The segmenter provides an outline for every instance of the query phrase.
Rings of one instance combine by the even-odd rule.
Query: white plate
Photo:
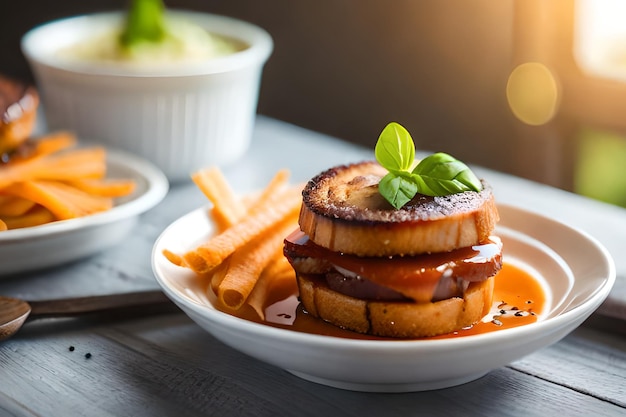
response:
[[[192,272],[172,265],[162,254],[163,249],[182,252],[193,247],[211,233],[213,228],[204,208],[193,211],[176,221],[163,232],[153,248],[152,265],[157,280],[167,295],[198,324],[224,343],[251,356],[284,369],[307,380],[343,389],[380,392],[401,392],[437,389],[469,382],[543,347],[555,343],[583,322],[606,298],[615,280],[615,269],[613,261],[605,248],[587,234],[551,219],[512,206],[499,206],[501,221],[496,231],[504,243],[506,260],[533,272],[544,283],[549,302],[536,323],[482,334],[451,339],[427,340],[357,340],[303,333],[258,324],[220,312],[212,305]]]
[[[108,211],[75,219],[55,222],[39,226],[0,232],[0,277],[50,267],[83,258],[110,247],[121,241],[138,221],[137,216],[151,208],[161,201],[167,193],[169,186],[167,179],[162,172],[149,162],[129,154],[113,150],[107,150],[107,178],[128,178],[136,181],[136,189],[132,195],[119,199],[114,207]]]

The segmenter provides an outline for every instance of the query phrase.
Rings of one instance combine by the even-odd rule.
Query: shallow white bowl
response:
[[[438,389],[472,381],[495,369],[560,340],[584,321],[606,298],[615,280],[615,267],[612,259],[604,247],[585,233],[548,218],[512,206],[500,206],[501,221],[496,232],[504,242],[506,261],[531,271],[544,284],[549,303],[536,323],[477,335],[451,339],[429,340],[356,340],[302,333],[254,323],[221,312],[214,307],[193,273],[186,269],[172,265],[162,254],[163,249],[182,252],[195,246],[212,233],[213,227],[204,207],[194,211],[176,221],[164,231],[154,245],[152,263],[156,278],[166,294],[198,324],[224,343],[251,356],[279,367],[308,380],[342,389],[382,392],[400,392]]]
[[[139,69],[126,66],[114,66],[93,62],[79,63],[60,58],[57,52],[81,39],[87,39],[124,18],[122,12],[104,13],[67,18],[45,24],[29,31],[22,39],[22,49],[33,71],[44,104],[48,130],[65,129],[146,158],[161,168],[171,182],[188,180],[191,171],[210,165],[225,165],[238,159],[249,147],[256,110],[262,69],[273,48],[272,39],[266,31],[252,24],[223,16],[188,11],[170,10],[171,14],[195,23],[214,33],[239,40],[250,46],[242,51],[205,61],[181,65],[163,65]]]
[[[80,259],[111,247],[123,240],[138,222],[138,216],[158,204],[165,196],[169,187],[168,182],[164,174],[150,162],[121,151],[107,150],[107,178],[132,178],[136,183],[136,190],[130,195],[119,199],[114,207],[107,211],[79,218],[55,222],[39,226],[0,232],[0,278],[57,265]]]

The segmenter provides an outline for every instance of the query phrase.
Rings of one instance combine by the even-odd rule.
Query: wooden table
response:
[[[626,416],[626,211],[545,186],[487,170],[475,168],[494,185],[499,200],[532,208],[586,230],[603,242],[615,257],[619,279],[608,301],[586,323],[558,343],[494,371],[479,380],[460,386],[436,391],[401,394],[377,394],[346,391],[314,384],[248,357],[220,343],[178,311],[127,320],[46,319],[28,324],[13,338],[0,342],[0,416],[280,416],[453,415],[508,416],[591,415]],[[207,202],[192,183],[173,185],[165,201],[141,217],[140,225],[121,245],[95,256],[69,265],[0,280],[0,294],[35,299],[123,292],[158,288],[150,267],[150,249],[160,232],[176,218]],[[238,164],[224,170],[229,180],[241,193],[263,186],[279,166],[291,169],[294,181],[305,180],[331,165],[373,158],[372,151],[271,119],[259,117],[251,150]]]

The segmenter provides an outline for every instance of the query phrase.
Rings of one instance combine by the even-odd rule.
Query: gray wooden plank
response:
[[[352,392],[326,387],[299,379],[281,370],[248,357],[218,342],[182,314],[111,324],[65,322],[55,331],[46,323],[26,329],[18,338],[0,344],[0,360],[3,382],[0,386],[0,400],[4,397],[13,399],[13,406],[5,407],[17,415],[65,415],[69,411],[76,416],[111,415],[159,416],[182,415],[291,415],[308,416],[328,414],[342,416],[385,415],[424,415],[445,409],[447,415],[467,415],[468,410],[480,410],[480,414],[540,416],[561,413],[568,415],[623,415],[624,409],[615,398],[605,399],[563,383],[561,379],[568,378],[567,364],[580,361],[581,352],[603,352],[593,342],[589,342],[587,329],[579,330],[554,347],[542,350],[511,366],[498,369],[478,380],[458,387],[430,392],[398,394],[379,394]],[[605,355],[587,354],[590,358],[585,378],[594,381],[606,372]],[[617,371],[614,382],[624,381]],[[28,408],[23,410],[15,404],[28,404]],[[552,374],[547,364],[558,371]],[[533,375],[545,367],[543,374]],[[606,390],[608,396],[616,394]],[[69,344],[75,347],[70,353]]]
[[[518,370],[613,404],[618,405],[626,409],[626,387],[623,382],[626,375],[626,337],[615,333],[609,333],[587,326],[582,326],[558,343],[513,363],[510,368]]]
[[[2,392],[0,392],[0,416],[5,417],[20,417],[18,416],[27,417],[34,417],[38,414],[34,414],[30,408],[25,404],[19,402],[13,398],[10,397]]]

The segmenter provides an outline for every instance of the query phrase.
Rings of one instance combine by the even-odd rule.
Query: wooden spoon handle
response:
[[[175,305],[168,299],[164,293],[159,290],[150,291],[134,292],[105,295],[35,301],[29,301],[32,310],[29,318],[58,317],[63,317],[81,315],[91,313],[121,313],[135,311],[148,310],[152,311],[156,308],[163,308],[169,310],[175,311]]]

